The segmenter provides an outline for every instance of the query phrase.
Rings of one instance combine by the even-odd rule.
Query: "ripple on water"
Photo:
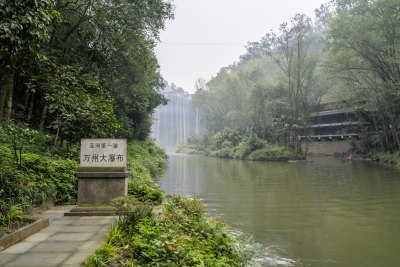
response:
[[[316,159],[313,163],[299,164],[290,164],[278,162],[255,162],[196,157],[183,157],[171,156],[169,168],[159,181],[167,193],[177,193],[185,195],[199,195],[206,204],[210,216],[222,215],[226,223],[246,233],[251,233],[265,249],[257,261],[264,266],[350,266],[355,267],[400,266],[400,259],[398,251],[400,244],[400,217],[398,211],[400,200],[400,169],[388,168],[376,164],[356,163],[345,163],[329,158]]]
[[[267,251],[264,251],[255,261],[263,266],[296,266],[297,262],[295,260],[286,258],[280,257],[277,255],[272,254]]]

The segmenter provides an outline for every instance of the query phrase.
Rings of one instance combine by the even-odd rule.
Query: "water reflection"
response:
[[[326,266],[400,266],[400,216],[399,212],[400,194],[400,171],[394,168],[380,166],[374,163],[344,162],[329,158],[315,159],[309,163],[257,162],[176,155],[170,157],[169,168],[161,178],[160,183],[167,193],[176,193],[184,195],[198,195],[204,200],[211,215],[222,215],[227,223],[243,232],[252,234],[257,242],[261,243],[267,248],[265,265]]]

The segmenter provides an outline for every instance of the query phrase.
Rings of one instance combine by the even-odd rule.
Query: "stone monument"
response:
[[[110,204],[111,199],[127,195],[127,186],[129,173],[126,166],[127,158],[127,143],[126,139],[81,139],[80,167],[79,167],[76,175],[78,178],[78,205],[93,204]]]

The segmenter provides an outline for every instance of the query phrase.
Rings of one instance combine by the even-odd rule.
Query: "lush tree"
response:
[[[302,14],[293,18],[291,25],[283,23],[278,34],[272,33],[265,36],[261,41],[248,44],[246,54],[240,57],[241,61],[220,70],[217,76],[208,82],[200,81],[197,85],[197,91],[193,98],[195,103],[201,111],[202,117],[206,127],[209,131],[209,137],[227,128],[234,129],[246,129],[259,138],[266,140],[272,143],[289,146],[296,152],[300,151],[298,135],[310,134],[309,119],[312,104],[321,100],[323,90],[317,85],[322,84],[322,77],[319,73],[318,57],[322,49],[322,44],[318,40],[321,32],[315,32],[311,20]]]
[[[158,70],[158,65],[153,51],[160,31],[164,26],[164,20],[172,18],[172,6],[170,2],[161,0],[153,1],[145,1],[141,0],[131,1],[117,0],[119,1],[60,1],[57,6],[66,19],[53,39],[54,52],[60,54],[61,63],[78,64],[91,71],[97,73],[101,85],[109,91],[115,100],[115,113],[119,122],[124,130],[123,136],[145,139],[150,131],[151,119],[149,115],[158,104],[163,104],[167,100],[157,91],[163,87],[163,82]]]
[[[309,128],[309,117],[311,112],[310,103],[311,91],[314,80],[314,73],[317,63],[317,58],[311,53],[310,48],[312,41],[312,36],[311,34],[313,30],[310,19],[304,15],[296,15],[292,20],[290,25],[286,23],[281,24],[279,34],[271,33],[265,37],[265,42],[270,44],[270,48],[266,51],[274,60],[284,76],[287,89],[287,97],[289,108],[290,141],[292,148],[296,152],[300,151],[298,137],[302,129]]]
[[[95,137],[104,137],[111,136],[118,132],[120,127],[116,119],[114,112],[114,101],[110,94],[106,92],[99,91],[100,87],[97,80],[91,76],[80,73],[77,66],[74,67],[59,67],[56,72],[48,82],[44,93],[46,102],[48,105],[48,111],[52,117],[50,126],[55,132],[54,150],[55,150],[58,139],[61,134],[68,137],[69,141],[77,141],[81,138]]]
[[[108,0],[104,1],[94,0],[43,0],[39,1],[2,1],[0,6],[2,11],[0,34],[2,39],[1,54],[2,80],[0,110],[9,121],[11,114],[14,120],[23,121],[40,130],[49,130],[62,139],[73,141],[80,137],[120,136],[144,139],[149,135],[152,120],[151,114],[155,107],[166,102],[160,91],[164,86],[154,52],[154,48],[166,20],[173,18],[173,4],[168,0]],[[9,85],[13,85],[12,92]],[[54,17],[61,18],[55,21]]]
[[[373,1],[361,0],[338,0],[334,1],[336,9],[331,15],[325,41],[329,50],[329,56],[325,63],[332,76],[344,85],[341,92],[357,109],[363,109],[376,112],[371,114],[375,122],[375,133],[370,140],[373,145],[379,145],[385,150],[390,150],[394,148],[400,148],[399,130],[400,126],[400,41],[400,3],[396,0],[377,0]]]
[[[51,24],[54,19],[58,17],[50,0],[5,0],[0,2],[0,66],[2,70],[0,81],[0,118],[3,117],[7,123],[10,121],[14,88],[14,79],[17,67],[17,60],[25,60],[24,57],[31,56],[37,56],[39,47],[42,42],[48,38]]]

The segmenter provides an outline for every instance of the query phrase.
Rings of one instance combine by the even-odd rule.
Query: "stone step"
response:
[[[116,214],[117,210],[115,207],[107,205],[102,206],[104,205],[98,206],[99,205],[96,205],[92,206],[78,206],[74,208],[73,208],[68,212],[64,213],[64,216],[112,216]]]
[[[111,216],[115,215],[115,212],[111,211],[94,211],[90,212],[68,212],[63,215],[65,216]]]

